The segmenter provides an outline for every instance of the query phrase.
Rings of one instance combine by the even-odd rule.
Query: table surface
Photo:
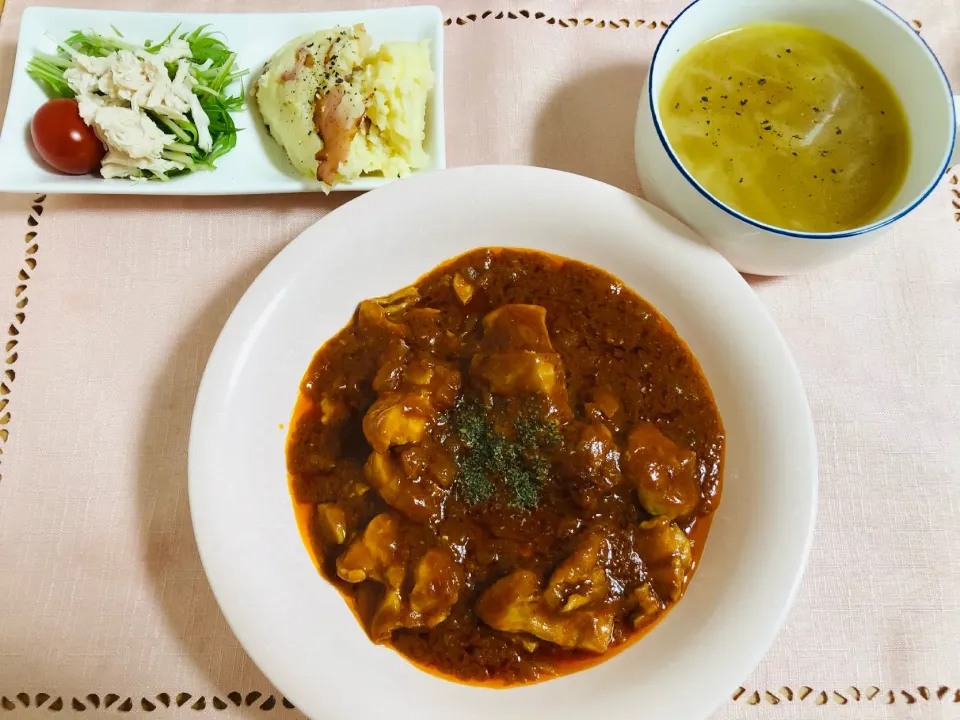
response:
[[[287,242],[350,195],[235,198],[131,198],[0,195],[0,315],[8,325],[0,404],[0,718],[109,710],[180,716],[190,708],[230,716],[297,715],[239,647],[218,609],[200,566],[186,504],[186,450],[190,416],[201,372],[224,320],[251,280]],[[821,491],[817,533],[804,584],[782,633],[751,677],[716,711],[715,718],[960,718],[960,236],[960,181],[952,171],[921,207],[866,251],[834,266],[798,277],[749,280],[783,331],[805,382],[818,434]],[[673,0],[562,0],[534,5],[455,0],[441,3],[445,17],[448,164],[513,163],[549,166],[586,175],[640,194],[632,160],[632,126],[642,78],[662,29],[683,7]],[[960,79],[960,6],[954,0],[893,0],[891,4],[931,43],[954,82]],[[0,21],[0,108],[5,105],[23,0],[9,0]],[[137,7],[184,11],[267,10],[261,0],[148,0]],[[119,0],[57,1],[58,5],[125,7]],[[317,10],[303,0],[294,0],[288,10]],[[334,0],[323,7],[357,6]]]

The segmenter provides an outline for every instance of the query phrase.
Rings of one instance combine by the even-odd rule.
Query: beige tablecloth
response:
[[[125,710],[182,717],[190,708],[227,716],[294,715],[236,642],[217,607],[198,561],[186,501],[186,452],[190,414],[204,363],[231,308],[264,264],[299,232],[349,197],[173,198],[0,197],[0,327],[9,326],[0,395],[0,717]],[[960,703],[960,184],[950,173],[927,202],[870,250],[828,269],[798,277],[753,281],[796,356],[816,421],[821,462],[821,497],[816,540],[805,582],[787,624],[759,667],[716,713],[715,718],[959,718]],[[682,7],[676,0],[544,2],[539,6],[451,0],[445,3],[448,163],[526,163],[571,170],[639,193],[632,161],[632,128],[642,77],[663,27]],[[960,81],[960,3],[955,0],[892,0],[938,52],[953,81]],[[9,0],[0,23],[0,99],[5,99],[23,0]],[[225,11],[268,9],[262,0],[139,2],[141,9]],[[343,7],[352,3],[294,1],[289,10]],[[131,7],[117,0],[87,0],[77,4]]]

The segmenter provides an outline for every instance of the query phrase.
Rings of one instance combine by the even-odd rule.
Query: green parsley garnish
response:
[[[459,491],[468,503],[472,504],[489,500],[500,486],[508,493],[510,506],[533,510],[538,505],[541,493],[550,476],[550,462],[539,453],[543,446],[556,444],[561,439],[556,423],[541,420],[526,412],[514,422],[515,440],[508,439],[503,433],[496,430],[485,409],[480,403],[470,400],[460,400],[453,417],[453,427],[466,448],[457,459],[458,469],[457,483]]]

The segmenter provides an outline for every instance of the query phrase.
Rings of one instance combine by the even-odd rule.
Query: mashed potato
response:
[[[427,164],[428,156],[424,149],[427,98],[435,83],[429,59],[429,43],[386,43],[373,53],[369,36],[361,25],[353,28],[334,28],[298,37],[283,46],[268,62],[255,88],[258,107],[271,136],[282,146],[299,175],[320,179],[327,186],[365,174],[381,174],[385,177],[400,177]]]

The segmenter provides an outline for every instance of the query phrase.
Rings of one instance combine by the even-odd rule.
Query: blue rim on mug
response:
[[[652,74],[660,51],[671,30],[686,12],[698,4],[702,0],[694,0],[681,11],[666,30],[658,43],[653,55],[649,72],[648,97],[653,124],[662,145],[674,166],[696,190],[714,205],[734,217],[754,227],[781,235],[810,240],[827,240],[854,237],[880,229],[900,219],[911,212],[931,194],[948,168],[956,146],[957,136],[956,130],[950,142],[950,147],[942,166],[929,185],[914,202],[896,214],[865,226],[834,233],[814,233],[794,231],[766,224],[746,216],[718,199],[706,190],[683,166],[670,145],[662,129],[653,94]],[[950,99],[949,105],[954,129],[957,125],[957,114],[950,83],[940,61],[925,40],[900,16],[879,0],[867,0],[901,23],[919,40],[938,68]]]

